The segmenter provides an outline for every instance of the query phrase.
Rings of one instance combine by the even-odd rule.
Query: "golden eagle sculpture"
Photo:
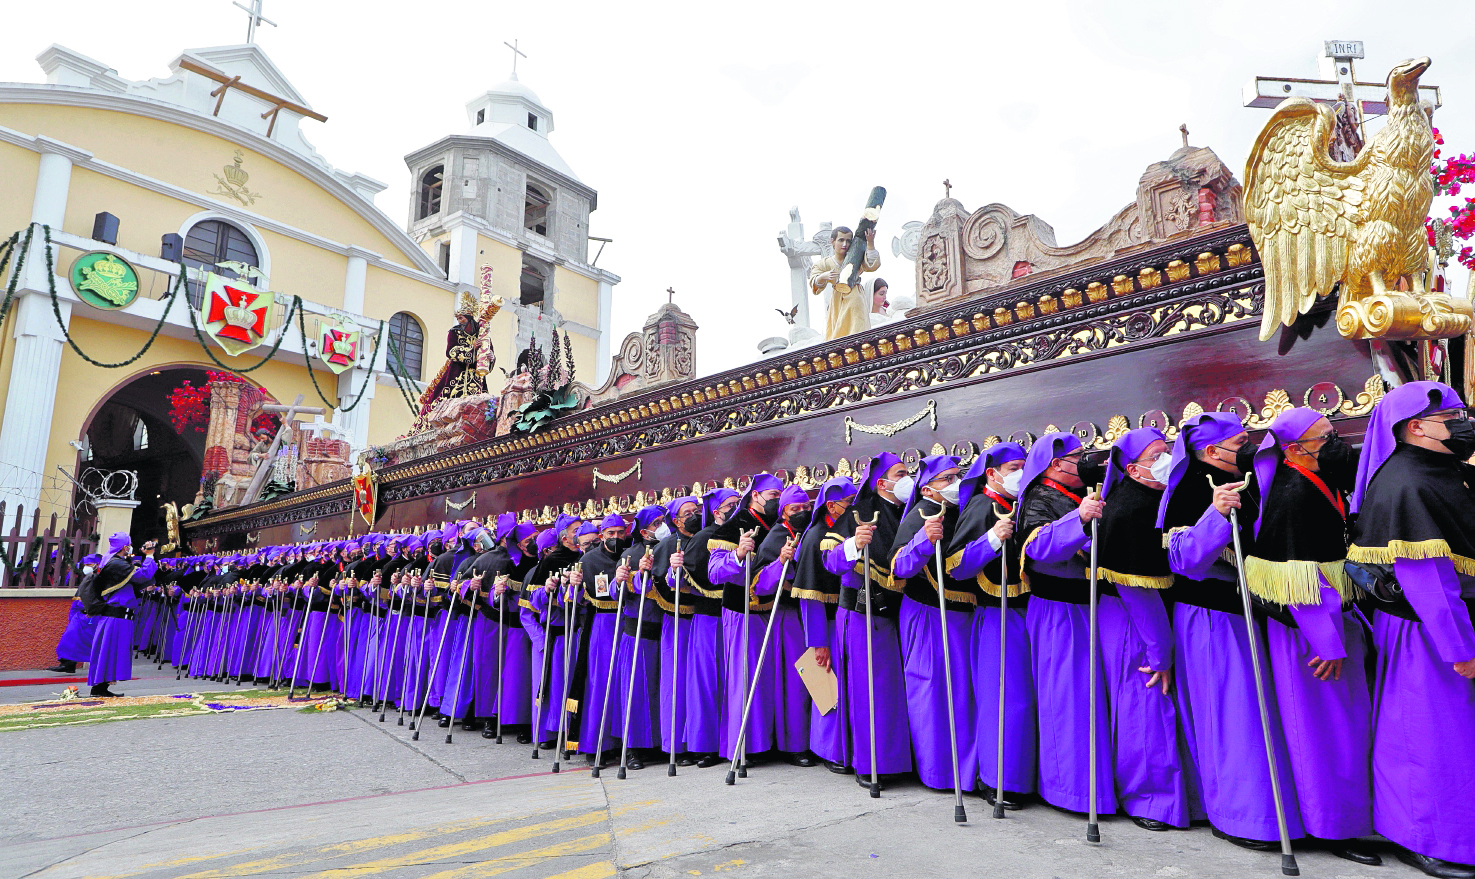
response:
[[[1427,57],[1400,62],[1388,75],[1388,112],[1385,125],[1353,160],[1341,163],[1330,158],[1329,147],[1337,123],[1332,107],[1300,97],[1281,102],[1255,142],[1247,163],[1245,179],[1245,215],[1265,273],[1265,296],[1260,338],[1264,341],[1311,309],[1318,298],[1339,289],[1336,319],[1340,334],[1353,339],[1430,339],[1461,335],[1471,327],[1471,302],[1428,291],[1429,253],[1424,225],[1434,193],[1431,165],[1434,146],[1430,118],[1418,98],[1419,78],[1431,63]],[[1409,293],[1396,289],[1402,278],[1408,278]]]

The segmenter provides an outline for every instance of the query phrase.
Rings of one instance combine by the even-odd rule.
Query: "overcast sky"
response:
[[[1179,123],[1188,123],[1194,146],[1209,146],[1237,172],[1270,111],[1241,108],[1241,89],[1255,74],[1312,78],[1324,39],[1363,39],[1369,56],[1357,68],[1358,80],[1380,82],[1400,59],[1427,54],[1435,61],[1423,82],[1443,86],[1444,108],[1435,116],[1452,152],[1475,152],[1475,54],[1470,51],[1475,4],[1407,5],[1385,2],[1195,2],[1189,0],[879,3],[766,2],[702,3],[266,0],[259,43],[327,124],[303,121],[303,131],[330,164],[387,182],[376,203],[403,225],[410,181],[402,156],[466,126],[464,103],[508,76],[513,38],[528,55],[517,70],[556,117],[551,141],[580,178],[600,192],[590,234],[614,239],[598,263],[623,277],[614,294],[614,352],[675,287],[677,303],[698,321],[698,369],[708,374],[757,359],[756,342],[787,329],[773,309],[790,303],[788,269],[775,240],[797,204],[811,233],[824,220],[853,226],[872,185],[889,188],[878,237],[885,277],[899,290],[914,288],[914,265],[891,255],[890,241],[905,221],[926,219],[947,177],[969,210],[997,201],[1051,223],[1062,246],[1081,239],[1133,199],[1141,171],[1180,146]],[[226,0],[69,0],[62,6],[9,3],[0,37],[0,81],[41,81],[34,57],[53,42],[86,53],[133,80],[162,76],[180,50],[243,42],[246,16]]]

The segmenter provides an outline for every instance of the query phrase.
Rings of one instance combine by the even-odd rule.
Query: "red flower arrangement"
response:
[[[182,385],[171,391],[168,397],[170,423],[176,432],[184,436],[187,432],[206,433],[209,420],[210,383],[227,382],[245,384],[246,380],[232,373],[222,371],[208,370],[206,384],[195,386],[188,380],[183,381]],[[279,430],[281,422],[280,416],[272,413],[259,413],[253,421],[251,427],[251,435],[263,429],[274,435]]]
[[[1459,196],[1463,185],[1475,183],[1475,157],[1463,154],[1447,159],[1442,158],[1443,137],[1437,128],[1432,131],[1435,143],[1434,162],[1430,170],[1435,180],[1436,195]],[[1454,241],[1468,241],[1475,236],[1475,197],[1467,196],[1462,204],[1449,206],[1449,219],[1426,219],[1426,233],[1430,246],[1438,248],[1439,244],[1437,240],[1440,226],[1446,227]],[[1475,248],[1464,246],[1455,255],[1459,262],[1468,268],[1475,269]]]

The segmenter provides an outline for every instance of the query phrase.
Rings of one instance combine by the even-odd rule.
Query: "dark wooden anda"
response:
[[[77,559],[96,551],[97,542],[90,530],[80,526],[58,531],[58,514],[50,514],[44,531],[39,507],[27,516],[22,506],[17,505],[8,517],[6,502],[0,502],[0,555],[5,560],[0,569],[0,588],[53,588],[74,587],[68,576],[69,570]],[[9,521],[9,529],[3,527]]]
[[[1238,411],[1252,428],[1263,428],[1280,410],[1311,404],[1340,422],[1342,433],[1355,436],[1381,391],[1366,343],[1341,339],[1323,307],[1270,343],[1257,340],[1264,276],[1244,224],[1219,228],[1075,269],[1021,281],[998,292],[950,304],[897,324],[674,386],[649,391],[562,419],[546,437],[501,437],[379,471],[379,510],[373,530],[401,530],[461,519],[576,504],[586,512],[627,507],[636,491],[681,493],[768,470],[819,482],[885,449],[917,458],[941,448],[968,456],[994,436],[1029,441],[1050,429],[1073,430],[1087,442],[1105,445],[1126,429],[1150,424],[1173,432],[1184,416],[1198,410]],[[215,515],[188,527],[194,550],[235,549],[363,534],[367,527],[349,518],[351,491],[344,482]]]

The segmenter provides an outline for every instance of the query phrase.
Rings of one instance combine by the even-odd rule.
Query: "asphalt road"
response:
[[[605,877],[928,877],[1279,877],[1279,855],[1248,852],[1212,838],[1206,827],[1167,833],[1144,832],[1122,818],[1103,818],[1101,845],[1085,843],[1083,818],[1037,805],[995,821],[983,800],[965,797],[970,823],[955,825],[951,795],[904,783],[873,800],[849,778],[780,764],[757,766],[733,787],[724,786],[725,767],[683,768],[675,779],[654,765],[618,781],[612,768],[595,780],[579,758],[553,775],[547,753],[537,762],[510,735],[501,746],[461,731],[450,746],[432,724],[415,743],[406,729],[365,710],[329,713],[278,710],[116,722],[0,733],[0,879],[15,877],[261,877],[469,879],[475,877],[598,879]],[[1388,857],[1381,868],[1366,868],[1314,851],[1297,853],[1303,877],[1394,879],[1420,875]],[[198,682],[175,682],[172,674],[128,682],[127,694],[200,692]],[[0,687],[3,703],[43,698],[62,686]]]

